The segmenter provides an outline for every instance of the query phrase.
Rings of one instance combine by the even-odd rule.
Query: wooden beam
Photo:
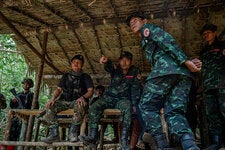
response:
[[[72,22],[71,19],[63,15],[60,11],[56,10],[50,6],[45,3],[46,4],[43,4],[44,7],[52,13],[59,17],[65,21],[69,24],[74,24],[73,20]],[[88,56],[85,51],[84,47],[80,39],[79,38],[79,37],[76,32],[74,26],[71,26],[71,30],[72,30],[75,36],[76,37],[79,44],[85,56],[86,59],[87,57],[87,60],[86,60],[88,63],[93,73],[95,73],[94,67],[92,65]]]
[[[28,13],[25,11],[21,9],[19,9],[16,7],[8,7],[9,9],[23,15],[29,18],[30,18],[35,21],[39,23],[43,24],[47,26],[49,26],[51,25],[41,19],[29,13]]]
[[[65,141],[59,142],[54,142],[51,144],[50,144],[43,142],[33,142],[17,141],[0,141],[0,144],[3,145],[7,145],[22,146],[32,146],[47,147],[54,147],[69,146],[75,146],[82,147],[83,145],[83,143],[81,142],[76,142],[74,143]]]
[[[42,58],[39,66],[38,67],[38,71],[36,77],[37,81],[36,79],[35,90],[34,95],[32,103],[32,107],[30,108],[34,109],[38,109],[38,100],[40,88],[41,83],[43,74],[43,72],[45,61],[44,59],[47,51],[48,36],[48,32],[45,32],[44,35],[43,44],[41,45],[42,49],[41,56],[42,54]],[[34,125],[34,121],[35,117],[34,119],[35,116],[31,115],[29,117],[28,126],[26,134],[26,139],[24,140],[29,141],[31,141],[32,137],[32,133]],[[25,148],[25,150],[29,150],[29,146],[28,144]]]
[[[115,29],[118,36],[118,40],[120,45],[120,49],[121,53],[123,50],[122,41],[121,43],[122,38],[121,40],[121,35],[119,31],[120,31],[117,23],[115,23],[115,27],[116,25]],[[111,7],[112,7],[116,17],[118,17],[118,13],[115,5],[113,1],[111,0],[110,1]]]
[[[29,42],[14,26],[13,25],[2,13],[0,10],[0,19],[14,32],[27,46],[41,59],[42,59],[42,55],[37,51],[39,50],[35,50],[37,49],[31,44]],[[45,59],[44,60],[52,69],[58,73],[62,74],[63,73],[59,70],[51,63]]]
[[[90,60],[85,51],[83,44],[80,39],[78,35],[75,30],[74,28],[73,31],[73,32],[78,41],[79,44],[83,52],[84,52],[85,58],[87,58],[86,62],[87,61],[88,62],[93,73],[96,73],[92,64],[90,61]]]
[[[70,59],[66,51],[61,43],[60,39],[57,37],[55,33],[53,33],[53,35],[55,38],[57,42],[57,43],[60,47],[63,52],[65,57],[67,58],[68,64],[69,66],[70,64]]]

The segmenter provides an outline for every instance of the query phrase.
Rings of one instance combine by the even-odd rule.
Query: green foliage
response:
[[[16,47],[15,42],[11,39],[11,35],[0,35],[0,60],[1,58],[0,67],[1,74],[0,79],[0,92],[6,97],[7,101],[12,97],[11,92],[10,94],[9,90],[14,87],[18,90],[19,90],[23,87],[21,87],[21,82],[24,77],[25,77],[27,69],[27,66],[22,55],[16,52]]]
[[[17,92],[21,92],[23,90],[22,87],[21,81],[22,81],[24,77],[29,77],[33,79],[35,82],[35,73],[30,71],[29,69],[22,54],[19,53],[16,49],[16,45],[14,41],[13,41],[11,37],[13,35],[0,35],[0,73],[1,71],[0,78],[0,92],[6,97],[8,109],[10,109],[9,107],[9,103],[10,99],[14,96],[8,91],[12,88],[15,88]],[[42,109],[43,109],[46,102],[49,98],[49,90],[47,86],[42,86],[40,92],[39,99],[39,103]],[[7,115],[5,111],[0,110],[0,140],[3,138],[4,134],[3,134],[5,127],[7,123]]]

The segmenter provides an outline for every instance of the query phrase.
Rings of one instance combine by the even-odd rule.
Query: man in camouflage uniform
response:
[[[122,114],[121,118],[122,120],[122,130],[120,142],[120,150],[129,150],[128,141],[128,133],[131,122],[131,118],[132,106],[135,106],[137,102],[140,97],[140,83],[137,77],[139,71],[136,67],[132,65],[132,53],[125,51],[121,53],[119,60],[119,65],[114,65],[111,60],[109,60],[104,56],[100,58],[100,63],[104,65],[105,70],[110,73],[111,77],[111,82],[109,86],[107,91],[103,94],[103,98],[99,101],[97,101],[91,105],[89,113],[90,133],[89,137],[85,138],[87,142],[96,143],[97,135],[98,122],[105,108],[116,108],[120,110]]]
[[[171,35],[166,32],[159,27],[155,25],[147,23],[146,17],[140,12],[134,12],[127,18],[126,22],[131,29],[133,33],[137,34],[141,37],[142,47],[146,54],[147,59],[150,61],[152,68],[151,72],[144,87],[142,98],[139,104],[142,114],[144,120],[145,120],[147,132],[149,133],[149,137],[152,135],[157,144],[157,149],[164,149],[169,147],[166,137],[162,130],[162,127],[160,117],[160,109],[164,107],[164,112],[166,121],[168,125],[170,133],[172,134],[181,142],[183,149],[195,150],[199,149],[195,142],[194,136],[191,130],[185,117],[186,107],[188,99],[188,96],[192,81],[191,82],[192,76],[190,72],[200,71],[201,65],[200,60],[196,59],[192,61],[188,60],[188,58],[175,42]]]
[[[45,118],[49,125],[50,132],[49,136],[45,139],[43,141],[47,143],[51,143],[54,141],[58,141],[59,139],[59,135],[57,118],[57,114],[58,112],[72,108],[74,109],[74,112],[71,125],[70,126],[69,132],[68,139],[70,142],[74,142],[78,141],[78,136],[80,128],[80,126],[84,117],[88,107],[88,100],[93,94],[93,82],[89,74],[83,73],[82,68],[84,63],[84,59],[82,55],[75,55],[71,60],[71,70],[67,73],[63,75],[53,95],[46,105],[47,111]]]
[[[201,57],[203,62],[202,70],[203,88],[203,100],[205,105],[206,113],[209,123],[209,130],[211,138],[212,145],[209,149],[219,149],[222,145],[222,131],[225,125],[224,123],[225,121],[225,42],[221,41],[218,40],[216,31],[218,27],[212,24],[206,24],[206,26],[205,24],[200,32],[205,43],[201,53]]]

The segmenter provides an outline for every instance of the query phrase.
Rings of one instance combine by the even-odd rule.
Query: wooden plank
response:
[[[59,142],[54,142],[51,144],[50,144],[43,142],[34,142],[18,141],[0,141],[0,144],[3,145],[7,145],[22,146],[33,146],[48,147],[53,147],[68,146],[76,146],[80,147],[84,146],[83,143],[84,142],[76,142],[74,143],[65,141]]]
[[[121,115],[121,111],[118,109],[105,109],[103,113],[104,116],[111,115]]]
[[[5,111],[9,111],[10,110],[16,113],[17,114],[19,114],[27,116],[34,115],[35,116],[39,116],[39,114],[44,110],[36,109],[10,109]],[[73,111],[74,113],[73,109],[67,109],[67,110],[59,112],[58,115],[73,115]]]

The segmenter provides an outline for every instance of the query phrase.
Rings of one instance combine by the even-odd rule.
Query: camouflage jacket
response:
[[[192,77],[191,73],[190,72],[187,68],[184,63],[188,58],[181,49],[176,43],[172,36],[157,26],[152,24],[146,24],[141,28],[142,46],[143,50],[146,52],[146,56],[149,61],[152,68],[152,70],[150,74],[147,79],[154,78],[160,76],[168,75],[173,74],[180,74]]]
[[[225,88],[225,42],[224,42],[216,40],[210,45],[207,45],[203,47],[201,55],[203,63],[202,69],[203,85],[203,86],[205,90],[219,88]]]
[[[138,102],[140,98],[141,91],[141,83],[137,78],[138,73],[139,75],[139,71],[135,66],[131,66],[127,73],[128,74],[124,74],[122,70],[119,65],[113,65],[111,61],[109,60],[104,66],[105,70],[110,73],[111,77],[111,82],[109,86],[107,91],[104,94],[111,96],[117,99],[118,98],[122,98],[126,99],[127,98],[131,100],[132,104],[133,105],[137,105]]]

